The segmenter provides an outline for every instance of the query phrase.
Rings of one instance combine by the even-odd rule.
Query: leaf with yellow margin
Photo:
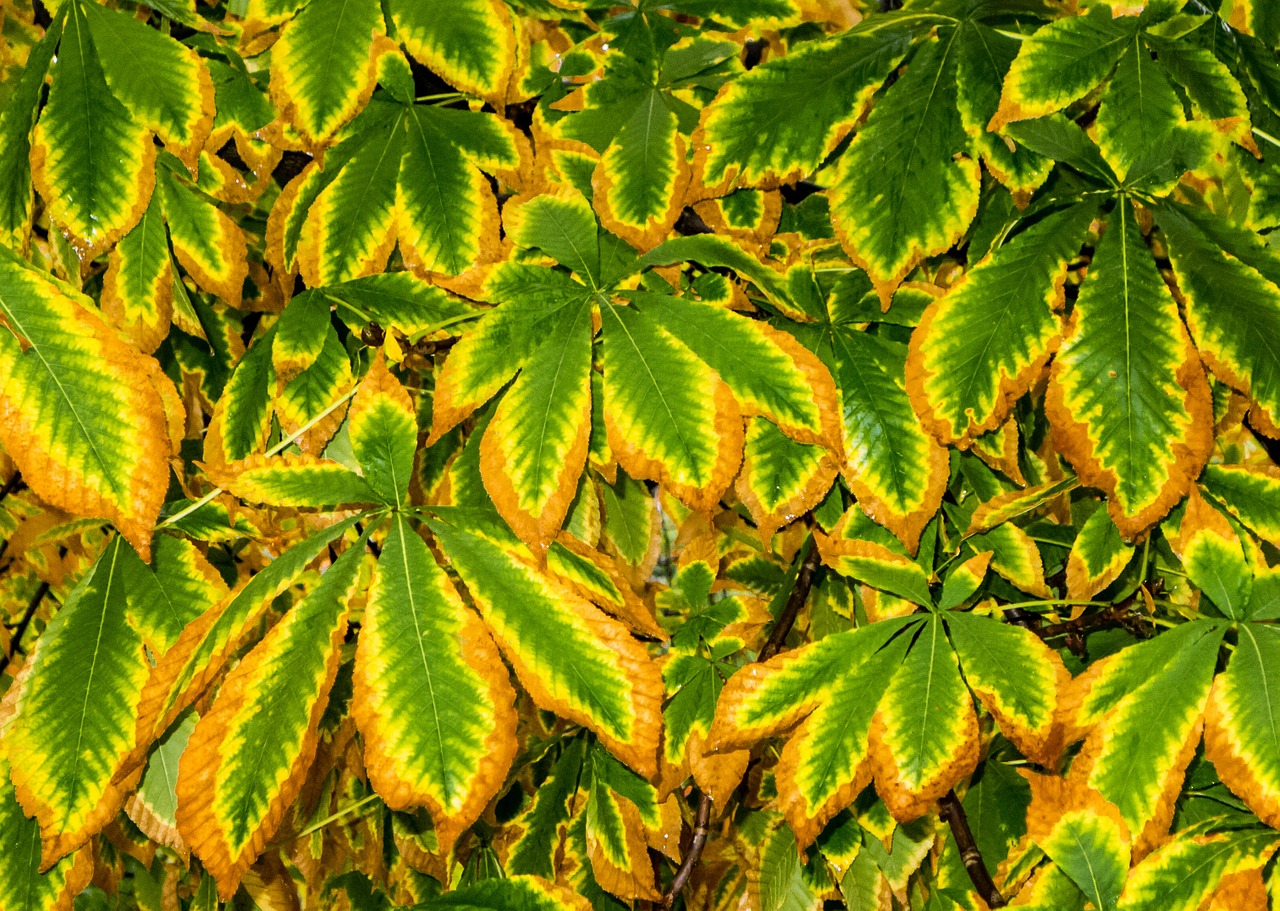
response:
[[[663,688],[660,670],[621,624],[608,617],[562,584],[530,567],[513,549],[435,519],[430,524],[522,685],[539,706],[595,731],[604,746],[643,776],[656,774]]]
[[[219,897],[226,902],[233,897],[247,868],[256,860],[299,795],[318,744],[317,729],[337,673],[346,626],[347,601],[353,593],[365,547],[363,536],[329,567],[312,590],[295,604],[224,680],[211,709],[201,715],[182,755],[177,784],[177,824],[180,833],[204,866],[217,879]]]
[[[1195,911],[1203,906],[1225,877],[1244,871],[1261,869],[1276,851],[1277,839],[1270,831],[1246,830],[1210,835],[1180,836],[1159,849],[1130,871],[1116,911]]]
[[[376,77],[376,59],[373,51],[375,37],[385,32],[382,10],[376,0],[310,0],[286,26],[271,53],[271,92],[273,101],[310,144],[319,145],[328,141],[338,129],[353,118],[371,97]]]
[[[516,64],[517,44],[510,9],[499,0],[451,0],[445,7],[429,8],[414,0],[390,0],[387,5],[398,38],[413,57],[451,84],[463,91],[480,96],[500,108],[507,102],[508,88]]]
[[[1247,615],[1253,580],[1253,570],[1246,556],[1240,537],[1224,515],[1202,497],[1196,488],[1192,488],[1177,534],[1170,541],[1190,580],[1223,613],[1233,620],[1243,619]]]
[[[162,204],[154,194],[147,210],[134,228],[120,240],[112,250],[104,277],[101,304],[102,311],[145,353],[152,353],[168,334],[171,321],[174,277]]]
[[[815,507],[829,492],[838,472],[835,461],[821,446],[798,442],[784,435],[773,423],[756,416],[748,422],[744,446],[744,461],[736,486],[737,493],[759,528],[762,541],[768,542],[779,529]]]
[[[209,474],[220,486],[247,502],[301,508],[331,508],[341,504],[376,504],[382,499],[364,479],[339,462],[300,453],[285,453],[273,456],[254,455]]]
[[[364,739],[364,757],[372,785],[388,805],[398,810],[424,806],[431,812],[441,853],[446,855],[456,838],[473,824],[501,786],[517,750],[514,693],[496,648],[480,619],[463,602],[423,542],[402,517],[395,517],[383,547],[357,647],[353,712]]]
[[[34,492],[50,504],[78,515],[110,518],[145,559],[149,554],[150,536],[165,495],[171,443],[164,402],[155,363],[122,340],[116,331],[108,327],[87,299],[34,270],[8,251],[0,251],[0,354],[0,443],[16,463]]]
[[[353,454],[361,467],[365,481],[384,502],[399,507],[405,505],[412,473],[418,434],[415,411],[408,392],[390,372],[381,358],[377,358],[358,387],[349,415],[349,438]]]
[[[32,134],[38,117],[44,84],[62,33],[61,18],[57,17],[46,29],[44,37],[30,49],[20,76],[10,78],[11,93],[0,116],[0,236],[9,248],[25,254],[29,247],[34,212],[31,165]]]
[[[150,669],[140,635],[128,621],[125,572],[121,571],[121,555],[129,545],[115,537],[39,638],[25,668],[14,706],[15,714],[6,731],[2,746],[12,767],[13,782],[24,811],[38,820],[44,845],[40,865],[45,870],[89,840],[116,815],[124,800],[124,790],[113,781],[136,742],[133,722]]]
[[[1124,542],[1118,530],[1105,509],[1099,508],[1080,527],[1068,557],[1066,578],[1067,598],[1074,600],[1088,600],[1115,581],[1132,560],[1137,548]]]
[[[88,845],[62,859],[44,873],[39,872],[40,832],[38,822],[25,816],[10,782],[10,763],[0,755],[0,843],[6,847],[0,854],[0,911],[70,911],[74,897],[89,884],[94,868],[92,850]]]
[[[1082,483],[1105,490],[1111,517],[1126,539],[1136,536],[1165,515],[1185,495],[1207,459],[1212,445],[1212,408],[1207,381],[1173,299],[1143,241],[1131,203],[1122,199],[1114,208],[1069,323],[1064,342],[1051,371],[1044,405],[1055,447],[1073,465]]]
[[[110,90],[97,54],[83,3],[66,2],[61,12],[63,27],[48,100],[35,129],[31,158],[33,179],[52,221],[71,238],[79,254],[86,259],[104,251],[133,227],[147,207],[154,185],[155,147],[148,127],[134,118]]]
[[[157,171],[158,192],[162,199],[164,212],[174,253],[178,261],[200,287],[216,295],[232,307],[239,307],[244,282],[248,271],[247,241],[243,230],[212,202],[190,187],[173,171],[162,166]]]

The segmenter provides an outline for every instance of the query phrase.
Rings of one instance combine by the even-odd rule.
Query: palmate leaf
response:
[[[284,29],[271,54],[271,95],[278,109],[283,112],[310,144],[322,144],[357,113],[369,99],[374,89],[376,66],[374,54],[375,38],[385,32],[382,11],[376,0],[310,0]]]
[[[146,208],[154,185],[155,148],[146,125],[134,118],[109,89],[81,1],[65,3],[63,31],[48,100],[35,129],[31,158],[33,179],[53,221],[67,233],[85,258],[103,251],[131,229]]]
[[[1078,205],[1048,216],[987,256],[928,308],[913,336],[906,368],[907,390],[924,427],[945,443],[964,443],[1000,426],[1010,413],[1014,403],[1038,378],[1059,343],[1061,328],[1055,310],[1062,307],[1067,264],[1078,252],[1095,210],[1089,205]]]
[[[940,38],[928,39],[917,46],[904,75],[887,90],[842,157],[831,194],[831,212],[837,235],[851,258],[868,272],[886,310],[896,287],[921,260],[952,247],[977,213],[981,168],[969,156],[969,142],[955,104],[955,30]]]
[[[1121,200],[1112,213],[1070,321],[1067,336],[1051,370],[1045,405],[1055,446],[1070,462],[1083,482],[1106,491],[1111,517],[1126,539],[1136,535],[1164,516],[1185,494],[1206,461],[1212,442],[1212,413],[1207,382],[1173,300],[1142,238],[1129,202]]]
[[[773,186],[794,181],[813,173],[864,113],[874,91],[909,50],[912,34],[905,28],[883,28],[851,31],[828,41],[808,43],[729,82],[703,114],[700,128],[694,139],[695,157],[705,184],[712,186],[734,179],[747,186]],[[807,113],[803,126],[791,114],[801,108]]]
[[[513,125],[493,115],[430,106],[393,104],[375,99],[360,128],[331,150],[324,169],[304,172],[279,199],[272,220],[279,225],[282,262],[289,267],[296,261],[309,286],[342,282],[381,271],[397,239],[404,262],[416,272],[456,275],[476,264],[497,258],[498,212],[492,189],[482,171],[516,170],[523,155]]]
[[[0,757],[0,841],[7,849],[0,853],[0,911],[70,911],[74,897],[89,883],[94,867],[91,847],[86,846],[59,861],[44,873],[39,872],[41,851],[40,829],[37,820],[26,818],[10,781],[11,770],[8,758]]]
[[[524,688],[540,706],[593,730],[608,749],[642,775],[651,776],[656,770],[663,688],[660,671],[626,629],[562,585],[534,570],[509,548],[444,522],[432,521],[431,526]]]
[[[396,516],[384,543],[357,648],[353,711],[365,742],[365,762],[374,788],[393,809],[426,806],[433,818],[440,852],[447,854],[455,838],[475,821],[501,785],[516,751],[514,693],[492,640],[477,615],[465,605],[422,541],[403,517]]]
[[[297,453],[286,453],[274,456],[256,455],[228,465],[209,474],[220,486],[246,501],[281,506],[304,508],[331,508],[341,504],[373,504],[382,500],[363,478],[336,461]]]
[[[91,302],[39,273],[7,251],[0,255],[0,318],[6,327],[0,334],[0,441],[34,490],[44,501],[78,515],[110,518],[144,558],[149,555],[150,534],[164,498],[168,471],[167,460],[174,451],[166,414],[164,385],[170,384],[155,362],[132,348],[94,312]]]
[[[219,896],[226,902],[234,895],[246,870],[257,858],[302,789],[304,777],[318,744],[317,728],[337,672],[341,643],[346,630],[346,607],[355,585],[365,543],[362,537],[328,568],[314,588],[285,615],[224,680],[212,707],[200,718],[182,755],[177,786],[177,822],[180,833],[218,883]]]
[[[1216,678],[1208,704],[1205,729],[1205,754],[1214,765],[1222,781],[1261,819],[1274,827],[1280,819],[1280,684],[1276,677],[1280,659],[1280,633],[1275,628],[1259,624],[1242,624],[1239,628],[1239,642],[1225,673]]]
[[[1030,786],[1032,798],[1027,814],[1027,835],[1079,889],[1098,911],[1114,911],[1128,874],[1131,858],[1129,829],[1115,806],[1075,776],[1062,777],[1023,772]]]
[[[1280,360],[1270,342],[1280,336],[1280,290],[1275,283],[1279,269],[1271,252],[1264,249],[1256,253],[1273,267],[1266,272],[1264,263],[1252,263],[1247,251],[1233,249],[1240,232],[1210,216],[1191,217],[1187,209],[1166,204],[1157,210],[1158,222],[1168,240],[1170,259],[1186,306],[1187,322],[1205,364],[1219,379],[1248,396],[1255,403],[1254,412],[1260,430],[1272,436],[1280,435]],[[1223,233],[1213,236],[1203,230],[1217,228]]]
[[[86,842],[119,811],[125,792],[112,781],[136,742],[132,723],[150,670],[140,634],[128,622],[125,574],[120,571],[121,555],[128,545],[116,537],[41,635],[25,669],[14,705],[15,714],[3,740],[18,798],[26,812],[39,822],[44,845],[40,865],[45,870]]]

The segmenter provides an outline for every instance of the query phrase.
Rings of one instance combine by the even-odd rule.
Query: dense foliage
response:
[[[199,0],[12,0],[0,9],[0,649],[0,911],[235,908],[820,909],[1189,911],[1280,908],[1280,311],[1280,261],[1267,236],[1280,222],[1280,5],[1266,0],[916,0],[889,12],[865,0]]]

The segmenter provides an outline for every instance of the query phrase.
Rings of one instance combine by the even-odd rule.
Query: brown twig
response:
[[[766,642],[758,654],[756,662],[767,661],[779,652],[809,594],[818,565],[818,551],[810,538],[801,554],[802,563],[786,602]],[[705,792],[700,792],[696,810],[692,839],[672,882],[662,901],[661,908],[670,910],[695,870],[706,842],[713,799]]]
[[[18,651],[23,637],[36,611],[51,587],[47,582],[42,581],[37,588],[29,603],[14,632],[7,652],[0,661],[0,674],[5,671]]]
[[[962,805],[954,790],[950,790],[939,801],[940,817],[948,823],[959,850],[963,864],[976,890],[990,908],[1004,907],[1008,904],[995,885],[975,841]]]

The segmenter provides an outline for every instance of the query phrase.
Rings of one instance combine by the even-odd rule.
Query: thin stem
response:
[[[329,824],[353,813],[378,798],[378,794],[374,793],[369,795],[353,804],[347,806],[325,818],[309,826],[303,830],[295,837],[299,839],[309,835]]]
[[[278,454],[293,444],[308,431],[343,405],[355,395],[357,387],[353,387],[293,433],[283,439],[264,454],[267,458]],[[206,505],[225,491],[221,487],[216,487],[203,497],[172,516],[167,518],[156,525],[157,530],[172,525]]]
[[[802,606],[807,601],[818,566],[818,554],[811,535],[805,541],[798,556],[800,567],[786,602],[767,641],[758,654],[757,662],[767,661],[779,652]],[[713,800],[705,791],[699,793],[692,839],[660,907],[669,911],[693,874],[705,846]]]
[[[949,824],[966,870],[976,890],[990,908],[1004,907],[1008,904],[995,885],[978,848],[962,805],[954,790],[950,790],[939,800],[940,816]]]
[[[48,582],[42,581],[32,597],[13,634],[8,651],[0,661],[0,673],[5,671],[18,651],[23,637],[36,611],[50,589]]]

